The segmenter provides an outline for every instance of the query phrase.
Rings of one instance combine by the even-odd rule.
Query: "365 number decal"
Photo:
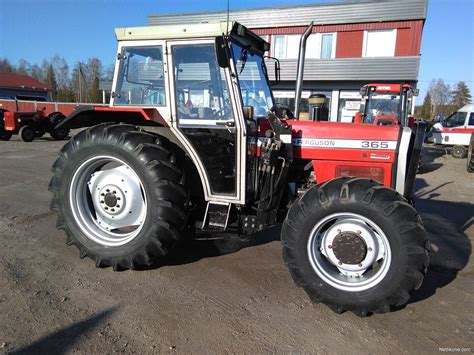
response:
[[[385,141],[362,141],[362,148],[377,149],[388,149],[389,147],[389,142]]]

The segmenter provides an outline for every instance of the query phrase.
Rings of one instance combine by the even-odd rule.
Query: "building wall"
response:
[[[364,35],[363,31],[347,31],[345,32],[339,32],[337,36],[336,47],[336,58],[342,58],[361,57],[362,55],[363,39]]]
[[[395,49],[395,56],[420,56],[421,36],[424,20],[415,20],[413,21],[395,21],[380,23],[367,23],[349,24],[327,25],[317,25],[313,26],[313,34],[318,33],[336,33],[336,58],[356,58],[362,56],[364,36],[364,31],[389,30],[397,29]],[[288,27],[266,28],[260,28],[252,29],[255,33],[261,36],[268,36],[268,41],[272,43],[272,37],[276,35],[289,35],[302,34],[306,27],[304,26],[286,26]]]

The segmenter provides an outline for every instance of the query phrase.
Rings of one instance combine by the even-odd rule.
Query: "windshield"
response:
[[[244,106],[253,106],[255,116],[258,117],[266,116],[267,113],[273,105],[273,99],[266,72],[266,68],[262,56],[250,54],[248,50],[241,47],[235,44],[232,44],[232,49],[234,61],[236,68],[240,86],[242,99]]]
[[[366,109],[366,116],[364,121],[367,123],[373,123],[377,118],[381,118],[389,116],[397,119],[399,108],[399,100],[400,96],[391,94],[379,94],[375,92],[370,93],[370,98],[368,102],[368,106]]]
[[[446,119],[446,126],[449,127],[457,127],[462,126],[466,123],[465,122],[467,116],[467,112],[455,112],[452,114],[447,118]]]

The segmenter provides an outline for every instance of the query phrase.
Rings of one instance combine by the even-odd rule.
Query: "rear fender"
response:
[[[124,123],[141,126],[157,126],[168,127],[168,124],[156,109],[151,108],[123,107],[86,106],[85,106],[81,106],[74,111],[64,120],[55,127],[71,129],[94,126],[95,125],[108,122],[115,123]]]

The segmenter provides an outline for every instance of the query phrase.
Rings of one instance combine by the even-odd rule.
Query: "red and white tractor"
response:
[[[410,114],[413,97],[418,95],[418,89],[414,89],[410,84],[367,84],[361,88],[360,92],[362,99],[360,109],[354,118],[354,122],[359,123],[369,123],[377,125],[397,125],[413,127],[414,119]]]
[[[201,24],[116,29],[118,51],[110,107],[84,107],[70,115],[58,128],[86,128],[72,138],[62,149],[53,167],[53,176],[49,187],[53,194],[51,207],[58,215],[57,226],[67,233],[67,243],[78,247],[81,257],[91,257],[97,266],[111,266],[115,269],[133,269],[164,257],[189,230],[196,233],[239,234],[242,239],[258,238],[261,231],[280,222],[283,258],[297,286],[302,287],[313,301],[325,303],[338,313],[349,310],[359,315],[386,312],[406,304],[412,292],[420,287],[428,266],[429,241],[421,219],[410,201],[425,128],[416,125],[411,129],[402,125],[382,126],[363,124],[300,121],[292,116],[289,108],[275,106],[263,56],[270,44],[240,24],[209,23]],[[301,41],[300,64],[304,54],[307,30]],[[302,64],[297,79],[301,89]]]

